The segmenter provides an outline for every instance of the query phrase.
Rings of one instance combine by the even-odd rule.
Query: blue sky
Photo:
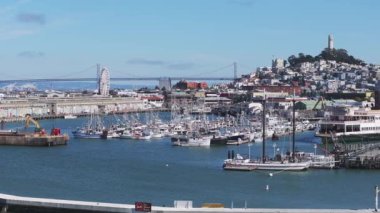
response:
[[[32,0],[0,0],[0,49],[1,79],[92,77],[96,76],[95,64],[99,63],[111,69],[111,77],[190,76],[214,76],[233,77],[232,62],[237,61],[239,74],[249,73],[258,66],[270,65],[272,57],[286,58],[292,54],[302,52],[315,55],[327,46],[327,35],[333,33],[335,40],[335,47],[347,49],[349,53],[370,63],[380,64],[380,44],[379,40],[380,22],[380,1],[375,0],[195,0]]]

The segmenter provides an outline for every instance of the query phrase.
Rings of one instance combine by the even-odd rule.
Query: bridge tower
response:
[[[161,89],[165,88],[168,91],[170,91],[172,86],[171,83],[171,78],[165,77],[163,77],[159,79],[159,88]]]
[[[236,81],[237,77],[237,63],[235,62],[233,63],[234,71],[234,78]]]

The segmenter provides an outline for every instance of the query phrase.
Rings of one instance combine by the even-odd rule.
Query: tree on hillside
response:
[[[316,58],[310,55],[306,55],[303,53],[299,53],[297,58],[296,56],[292,55],[288,58],[288,63],[289,61],[290,66],[296,66],[298,64],[306,62],[312,62],[316,61]]]
[[[335,60],[335,61],[344,63],[360,65],[365,65],[364,61],[357,59],[351,55],[348,54],[347,50],[343,49],[329,49],[327,48],[323,50],[317,57],[318,58],[326,60]]]
[[[343,49],[331,49],[325,48],[319,55],[314,57],[310,55],[306,55],[303,53],[299,53],[298,56],[292,55],[288,58],[289,65],[293,67],[294,67],[301,63],[308,62],[312,63],[313,62],[321,60],[321,59],[326,60],[330,60],[335,61],[340,63],[344,63],[360,65],[365,65],[365,62],[352,56],[348,54],[347,50]]]

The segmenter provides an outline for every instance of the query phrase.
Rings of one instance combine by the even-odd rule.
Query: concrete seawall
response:
[[[40,198],[24,197],[16,196],[5,194],[0,194],[0,205],[1,213],[12,212],[12,213],[23,212],[97,212],[135,212],[135,205],[125,204],[105,203],[65,200]],[[164,213],[168,212],[172,213],[187,212],[224,213],[232,212],[259,213],[333,213],[375,212],[373,209],[360,209],[356,210],[346,209],[271,209],[267,208],[263,209],[257,208],[246,208],[248,209],[240,208],[184,208],[164,207],[152,206],[152,212],[159,213]]]

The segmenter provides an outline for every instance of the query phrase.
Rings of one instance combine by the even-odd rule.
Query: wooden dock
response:
[[[348,153],[338,156],[338,158],[341,162],[340,166],[351,169],[380,169],[380,143],[371,143],[373,144],[368,144],[364,145],[357,149]]]

